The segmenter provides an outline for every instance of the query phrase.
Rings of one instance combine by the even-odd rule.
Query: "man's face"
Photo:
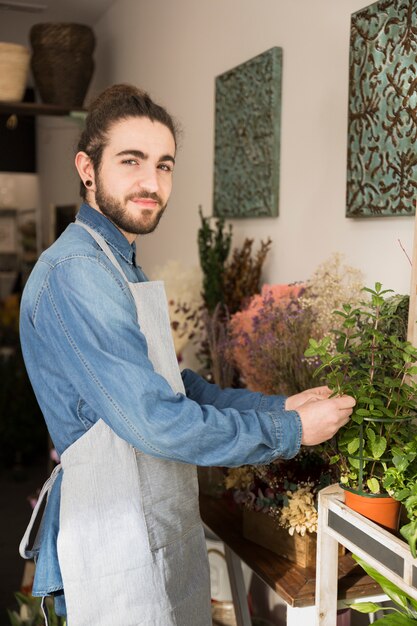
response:
[[[103,151],[102,159],[99,169],[95,174],[95,193],[92,191],[93,200],[92,205],[106,216],[120,229],[130,242],[139,234],[147,234],[155,229],[166,207],[172,188],[173,169],[175,161],[175,143],[171,132],[164,124],[141,117],[132,117],[113,124],[108,133],[108,142]]]

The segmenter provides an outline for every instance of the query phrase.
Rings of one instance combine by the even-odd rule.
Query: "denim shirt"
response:
[[[277,458],[290,459],[299,451],[302,433],[300,417],[297,412],[284,410],[285,397],[264,395],[246,390],[221,389],[207,382],[189,369],[182,373],[186,394],[174,393],[166,380],[155,372],[148,356],[146,339],[138,327],[135,303],[125,281],[87,231],[76,224],[70,225],[57,241],[41,255],[27,282],[22,298],[20,329],[23,354],[30,379],[56,449],[60,455],[101,418],[120,437],[143,452],[154,456],[203,466],[218,465],[231,467],[246,464],[266,464]],[[77,218],[104,236],[131,283],[148,280],[136,260],[136,249],[107,218],[87,204],[82,204]],[[43,548],[42,540],[33,592],[40,596],[62,588],[56,550]],[[59,486],[59,480],[49,497],[42,526],[43,534],[55,541],[58,530]]]

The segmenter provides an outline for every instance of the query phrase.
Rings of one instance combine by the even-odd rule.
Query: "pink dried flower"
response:
[[[303,357],[311,332],[311,311],[303,309],[300,304],[300,297],[304,291],[304,284],[292,284],[290,285],[264,285],[261,294],[253,297],[246,309],[233,315],[230,322],[230,337],[227,354],[239,371],[245,385],[252,390],[272,394],[276,393],[291,394],[313,385],[312,376],[313,367]]]

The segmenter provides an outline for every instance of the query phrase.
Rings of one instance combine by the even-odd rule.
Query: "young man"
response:
[[[137,263],[135,239],[155,229],[166,207],[171,191],[176,152],[176,130],[170,115],[142,92],[129,85],[116,85],[106,90],[91,106],[75,161],[81,181],[81,194],[85,200],[75,221],[40,258],[26,285],[21,306],[21,340],[27,368],[55,446],[61,457],[62,471],[56,470],[46,489],[49,495],[37,548],[37,565],[34,593],[38,595],[55,594],[59,613],[67,613],[70,626],[132,626],[140,624],[159,626],[207,626],[211,624],[208,562],[198,508],[198,494],[195,464],[232,466],[270,462],[277,458],[290,458],[298,452],[300,444],[313,445],[330,438],[349,418],[355,400],[347,397],[329,399],[328,388],[312,389],[288,398],[264,395],[244,390],[220,390],[188,370],[180,374],[173,346],[162,283],[148,281]],[[20,549],[27,554],[26,539]]]

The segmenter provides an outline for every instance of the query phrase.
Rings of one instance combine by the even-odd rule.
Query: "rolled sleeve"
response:
[[[231,408],[242,410],[252,409],[269,415],[275,429],[276,449],[271,455],[270,462],[278,457],[284,459],[290,459],[298,453],[301,445],[302,431],[301,419],[297,411],[285,411],[285,403],[287,396],[281,395],[268,395],[246,389],[221,389],[218,385],[208,382],[191,370],[186,369],[181,372],[187,396],[200,404],[210,404],[218,409]]]
[[[300,417],[297,411],[286,411],[284,410],[279,412],[271,412],[269,413],[274,423],[276,429],[277,449],[277,457],[284,459],[289,459],[294,457],[299,451],[301,445],[302,431],[302,425]]]

